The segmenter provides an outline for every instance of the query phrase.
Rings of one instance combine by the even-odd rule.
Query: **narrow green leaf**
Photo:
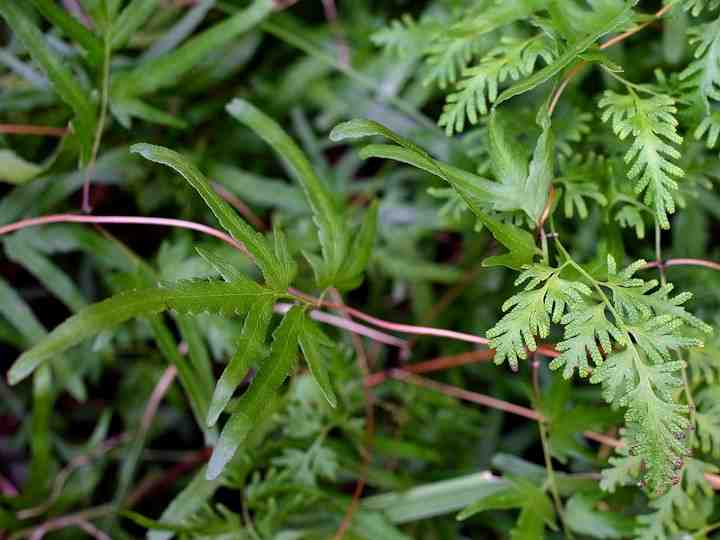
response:
[[[185,530],[181,523],[204,507],[221,485],[221,477],[210,481],[206,477],[206,468],[204,467],[195,474],[190,482],[170,503],[160,516],[159,521],[162,528],[154,528],[157,524],[148,524],[149,531],[146,536],[148,540],[168,540],[174,536],[172,527]]]
[[[96,121],[96,108],[88,94],[75,79],[71,71],[48,45],[42,32],[27,15],[15,0],[0,0],[0,13],[6,21],[16,36],[20,39],[35,61],[46,73],[58,95],[72,108],[76,116],[74,130],[82,145],[82,162],[87,162],[90,156]]]
[[[121,124],[129,130],[132,125],[132,118],[138,118],[148,122],[180,129],[186,129],[187,123],[180,118],[150,105],[139,99],[125,98],[113,100],[111,106],[111,110]]]
[[[30,0],[35,6],[40,13],[54,25],[61,29],[67,36],[75,41],[83,47],[87,53],[90,63],[95,66],[101,65],[104,57],[104,46],[102,40],[93,33],[65,10],[52,0]]]
[[[317,175],[303,152],[275,121],[248,102],[240,99],[235,99],[227,107],[228,112],[235,118],[252,129],[280,155],[287,164],[302,187],[313,213],[315,221],[318,227],[321,246],[326,267],[326,277],[329,281],[334,279],[345,259],[347,247],[347,229],[329,189]]]
[[[215,447],[209,463],[206,477],[211,480],[219,476],[236,451],[256,425],[260,423],[265,412],[267,403],[271,400],[294,366],[297,358],[298,346],[298,336],[300,332],[304,315],[302,309],[295,305],[286,315],[274,333],[270,356],[259,369],[251,386],[241,397],[237,408],[222,430],[219,441]]]
[[[314,380],[316,381],[328,403],[333,407],[337,407],[337,399],[331,383],[330,379],[325,363],[323,350],[335,345],[310,318],[304,317],[302,324],[302,328],[299,335],[299,344]]]
[[[207,58],[212,52],[220,50],[237,37],[254,27],[271,13],[273,6],[273,0],[255,0],[248,8],[226,19],[188,41],[170,53],[141,63],[131,71],[116,77],[112,85],[112,95],[119,97],[140,97],[177,84],[182,77],[187,74],[198,64]],[[117,46],[133,33],[131,27],[137,24],[137,20],[126,20],[118,29],[113,42]],[[151,10],[155,6],[149,7],[145,3],[141,6]]]
[[[371,510],[381,511],[387,515],[391,522],[397,524],[409,523],[460,510],[464,507],[486,494],[490,495],[506,488],[508,484],[507,481],[484,472],[418,486],[398,493],[387,493],[363,498],[362,507]]]
[[[136,316],[155,314],[170,308],[185,313],[198,313],[208,311],[216,311],[230,313],[246,310],[252,302],[271,293],[256,284],[252,287],[235,283],[231,284],[219,282],[198,281],[194,282],[182,282],[172,288],[143,289],[125,292],[88,307],[66,320],[35,346],[21,355],[8,372],[8,380],[14,385],[30,374],[37,366],[61,352],[102,331],[118,325]]]
[[[265,238],[239,217],[232,207],[213,190],[208,181],[194,164],[177,152],[163,147],[141,143],[131,146],[131,152],[138,153],[148,160],[169,166],[181,175],[195,188],[221,224],[235,239],[243,243],[248,250],[252,254],[266,279],[271,286],[279,290],[285,290],[289,284],[288,276],[283,275],[280,265]]]
[[[525,504],[526,498],[525,494],[519,491],[517,487],[513,484],[496,491],[485,494],[462,511],[456,518],[461,521],[467,519],[478,513],[490,510],[504,510],[521,507]]]
[[[246,317],[241,335],[238,341],[238,347],[217,383],[214,390],[207,418],[207,425],[211,426],[215,425],[220,415],[225,409],[233,394],[248,372],[251,366],[265,355],[265,341],[273,311],[273,301],[271,299],[254,303],[250,308]]]
[[[7,149],[0,149],[0,180],[12,184],[22,184],[31,180],[38,176],[44,171],[44,167],[35,164],[24,159],[11,150]]]
[[[110,34],[110,41],[112,49],[118,49],[124,46],[136,31],[140,29],[153,13],[158,4],[158,0],[132,0],[122,11],[113,24]]]
[[[446,181],[458,192],[474,213],[481,213],[487,209],[497,197],[493,193],[496,189],[494,183],[486,179],[450,165],[433,160],[429,160],[411,150],[391,145],[377,144],[365,146],[359,154],[365,159],[374,157],[394,160],[415,166]]]
[[[241,282],[252,282],[245,274],[226,259],[214,252],[205,249],[201,247],[195,247],[197,253],[220,274],[224,281],[230,283],[238,281]]]
[[[44,286],[73,311],[79,311],[87,305],[85,297],[68,275],[51,261],[48,257],[34,249],[23,240],[14,235],[4,241],[6,253],[11,260],[21,265],[37,278]]]
[[[376,239],[377,233],[377,226],[379,206],[377,201],[373,201],[366,213],[359,230],[355,236],[349,250],[348,255],[340,271],[338,279],[338,287],[342,290],[348,290],[359,286],[362,281],[363,274],[369,262]]]

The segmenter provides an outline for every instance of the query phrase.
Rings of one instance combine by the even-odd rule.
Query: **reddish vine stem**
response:
[[[665,15],[672,9],[674,4],[671,3],[664,6],[654,14],[652,19],[612,38],[599,45],[599,50],[604,50],[623,41],[654,23]],[[574,66],[567,74],[553,96],[548,111],[549,116],[552,115],[557,105],[562,94],[565,90],[569,83],[588,62],[583,60]]]
[[[367,381],[370,374],[367,355],[362,341],[358,335],[351,333],[351,337],[363,378],[363,389],[365,401],[365,432],[362,453],[362,461],[360,473],[352,498],[333,540],[342,540],[346,533],[358,508],[367,480],[370,464],[372,460],[372,454],[375,425],[374,402],[374,396],[370,386]],[[337,290],[333,289],[331,293],[338,305],[342,306],[339,311],[347,320],[352,321],[341,295]]]
[[[392,369],[389,376],[392,378],[437,391],[446,395],[527,418],[536,421],[546,421],[545,417],[535,410],[475,392],[422,377],[401,369]],[[584,431],[582,435],[589,439],[614,448],[620,448],[624,446],[623,442],[603,434],[591,431]],[[706,473],[705,478],[714,490],[720,490],[720,475]]]
[[[16,124],[0,124],[0,133],[7,134],[36,135],[44,136],[63,137],[69,134],[69,129],[67,128],[56,127],[36,125]]]
[[[405,371],[416,374],[443,370],[455,367],[489,361],[494,357],[494,351],[490,350],[480,350],[449,356],[439,357],[423,362],[405,365],[402,369]],[[391,370],[386,370],[371,374],[366,380],[366,384],[370,386],[375,386],[382,383],[389,377],[391,377]]]
[[[197,231],[218,238],[247,255],[251,256],[244,245],[223,232],[206,225],[190,221],[168,218],[125,216],[98,216],[71,214],[55,214],[34,218],[26,219],[0,227],[0,236],[26,228],[45,224],[66,222],[102,224],[127,224],[165,226],[183,228]],[[489,340],[480,336],[445,329],[396,323],[377,318],[351,307],[326,302],[293,288],[288,291],[321,307],[346,310],[351,316],[383,329],[409,334],[428,335],[484,345],[489,345]],[[678,266],[700,266],[720,271],[720,263],[701,259],[679,258],[664,261],[665,267]],[[542,345],[536,349],[538,353],[551,357],[556,357],[560,354],[549,345]],[[646,264],[645,268],[653,268],[657,261]]]

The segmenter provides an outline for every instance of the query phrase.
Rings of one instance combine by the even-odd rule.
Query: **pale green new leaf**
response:
[[[11,150],[7,149],[0,149],[0,181],[6,182],[12,184],[22,184],[31,180],[42,174],[45,168],[24,159]]]
[[[262,235],[254,230],[236,213],[232,207],[213,190],[208,181],[194,164],[177,152],[163,147],[141,143],[131,146],[131,152],[138,153],[148,160],[169,166],[185,178],[200,195],[221,224],[237,241],[242,242],[255,259],[265,278],[272,287],[281,290],[285,290],[289,284],[292,277],[285,274],[281,265],[268,242]]]
[[[324,272],[325,286],[332,284],[347,254],[348,232],[333,195],[317,175],[307,158],[296,144],[275,121],[248,102],[237,98],[227,106],[227,110],[232,116],[252,129],[276,151],[288,165],[301,186],[311,207],[318,230],[325,265]]]
[[[267,403],[276,393],[295,365],[298,351],[298,339],[305,316],[301,308],[295,306],[287,313],[274,333],[270,356],[262,363],[250,387],[242,396],[235,411],[224,426],[217,444],[214,449],[208,465],[206,477],[211,480],[219,476],[227,464],[255,426],[259,424],[267,410]]]
[[[519,285],[528,281],[524,291],[517,293],[505,302],[502,309],[509,312],[486,334],[490,341],[489,346],[496,350],[495,363],[500,364],[507,360],[513,370],[518,370],[518,359],[527,359],[527,351],[535,351],[537,347],[535,336],[542,338],[548,337],[551,322],[560,322],[568,304],[580,301],[582,296],[590,293],[589,288],[581,282],[569,281],[559,278],[559,270],[541,265],[533,265],[526,269],[518,278],[514,284]]]
[[[498,266],[505,266],[512,269],[519,270],[527,265],[532,263],[536,255],[540,254],[533,237],[529,232],[509,223],[503,223],[487,215],[478,213],[477,218],[483,225],[489,229],[495,239],[510,251],[505,254],[488,257],[483,260],[482,264],[487,267]]]

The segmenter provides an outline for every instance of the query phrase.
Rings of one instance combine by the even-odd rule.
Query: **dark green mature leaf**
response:
[[[155,92],[160,89],[175,85],[198,64],[207,58],[209,54],[220,49],[237,37],[251,29],[269,15],[273,7],[273,0],[255,0],[248,8],[228,18],[195,37],[171,52],[141,63],[134,69],[115,78],[112,83],[112,95],[119,98],[130,97],[140,97]],[[120,44],[137,21],[128,22],[123,25],[115,37],[115,43]]]
[[[41,14],[84,48],[88,54],[88,58],[93,65],[98,66],[102,63],[104,56],[104,45],[101,39],[99,38],[65,10],[55,2],[51,0],[30,0]]]
[[[238,340],[237,349],[222,374],[215,387],[207,418],[207,425],[214,426],[220,415],[227,406],[233,394],[244,378],[253,364],[263,358],[266,353],[265,341],[273,310],[273,298],[256,302],[251,306],[246,316],[242,332]]]
[[[89,162],[96,122],[96,108],[87,92],[78,82],[71,71],[45,41],[45,37],[40,30],[14,0],[0,0],[0,13],[17,36],[23,43],[34,59],[46,73],[58,95],[72,108],[75,114],[74,131],[82,144],[81,162]]]
[[[262,421],[263,416],[267,411],[267,404],[285,380],[296,363],[298,350],[298,338],[303,324],[304,314],[302,309],[296,306],[287,313],[274,333],[270,355],[260,367],[250,387],[242,396],[235,411],[225,425],[209,462],[206,476],[210,481],[220,475],[239,447],[256,425]]]
[[[123,47],[136,31],[141,28],[157,7],[159,0],[131,0],[113,23],[109,38],[112,49],[118,49]]]
[[[85,339],[140,315],[154,314],[170,309],[185,313],[219,312],[229,314],[246,311],[253,302],[264,297],[272,297],[273,293],[252,282],[230,284],[210,281],[196,281],[192,282],[181,282],[173,287],[139,290],[122,293],[99,303],[89,306],[68,319],[56,328],[42,341],[21,355],[9,371],[8,378],[11,384],[16,384],[32,372],[42,363]]]
[[[148,160],[167,165],[183,176],[198,192],[221,224],[237,241],[242,242],[255,259],[265,278],[272,287],[284,291],[288,286],[292,278],[284,273],[282,267],[267,241],[262,235],[255,231],[233,210],[231,206],[214,191],[207,180],[195,165],[175,151],[162,147],[145,144],[136,144],[131,147],[131,152],[138,153]]]
[[[87,305],[87,301],[85,297],[68,275],[51,261],[48,257],[29,246],[23,239],[16,237],[9,237],[4,241],[6,253],[10,259],[25,267],[30,272],[50,291],[62,301],[73,311],[79,311]]]
[[[307,158],[297,145],[282,129],[276,122],[247,101],[235,99],[227,107],[228,112],[235,118],[252,129],[271,146],[290,168],[296,179],[301,185],[313,212],[314,220],[317,225],[324,261],[321,286],[328,286],[334,282],[347,254],[349,234],[332,193],[316,174]]]
[[[632,535],[635,527],[635,520],[611,511],[604,511],[596,507],[597,502],[601,499],[603,493],[579,493],[572,496],[568,501],[565,510],[566,514],[565,518],[568,525],[574,532],[596,538],[604,539],[611,538],[626,538]]]
[[[366,213],[358,231],[350,244],[347,257],[340,269],[338,280],[338,288],[341,290],[346,290],[354,288],[359,285],[363,277],[364,272],[370,259],[376,239],[379,204],[374,200]]]

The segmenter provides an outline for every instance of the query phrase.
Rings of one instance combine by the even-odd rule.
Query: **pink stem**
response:
[[[344,329],[350,332],[364,336],[378,342],[397,347],[404,350],[408,347],[407,341],[397,337],[379,331],[347,319],[318,310],[313,310],[310,312],[311,318],[320,322]],[[274,308],[277,313],[284,314],[290,309],[291,305],[284,303],[278,303]]]
[[[28,135],[43,135],[48,136],[63,137],[70,132],[67,128],[37,125],[17,124],[0,124],[0,133]]]
[[[124,216],[97,216],[70,214],[55,214],[34,218],[26,219],[0,227],[0,236],[12,232],[29,227],[46,224],[63,222],[105,224],[124,224],[151,225],[184,228],[201,232],[217,238],[223,241],[249,256],[249,253],[244,245],[223,232],[208,226],[190,221],[168,218]]]
[[[668,259],[662,263],[664,267],[679,266],[694,266],[703,267],[715,270],[720,272],[720,263],[702,259],[686,258],[678,258],[674,259]],[[659,266],[659,261],[654,261],[646,264],[645,269],[655,268]]]

